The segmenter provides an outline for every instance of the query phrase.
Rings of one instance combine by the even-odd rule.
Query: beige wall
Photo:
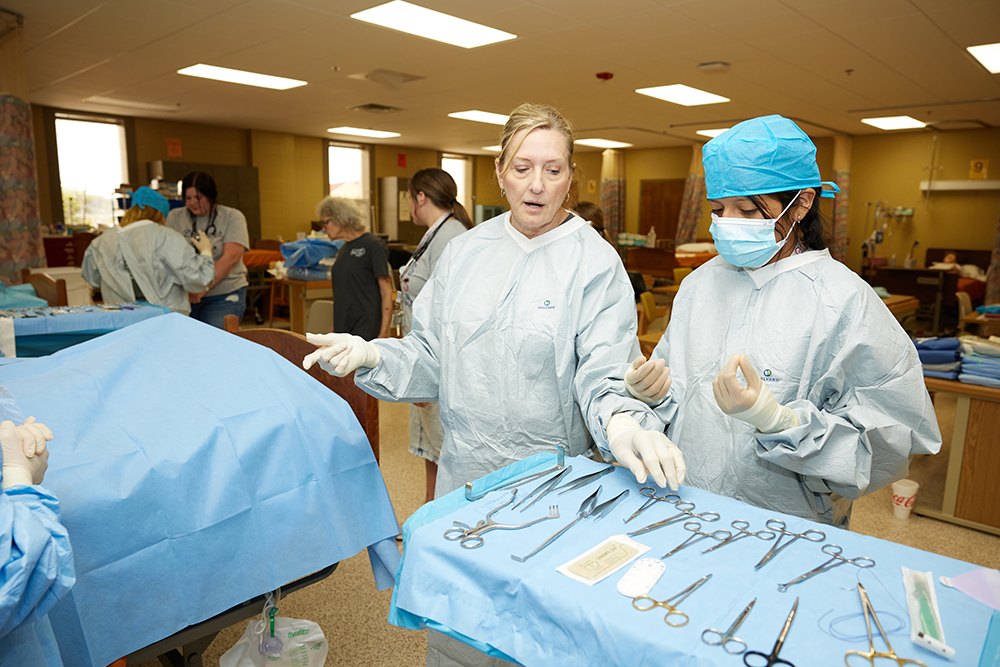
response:
[[[574,155],[574,160],[576,167],[574,178],[578,185],[578,200],[591,202],[600,205],[600,188],[602,159],[602,151],[589,150],[582,153],[578,148]],[[596,188],[594,192],[589,192],[589,182],[594,182]]]
[[[476,205],[493,206],[502,206],[507,207],[508,203],[500,196],[499,187],[495,173],[495,156],[475,156],[475,179],[473,197]],[[470,211],[470,216],[474,217],[474,211]]]
[[[261,205],[261,237],[269,239],[295,240],[298,232],[308,233],[311,229],[310,222],[315,219],[315,206],[326,194],[329,185],[323,183],[325,152],[323,139],[257,130],[250,130],[251,162],[258,170]]]
[[[136,148],[140,185],[147,185],[149,181],[147,162],[158,160],[165,160],[226,165],[250,166],[250,134],[247,130],[166,120],[142,118],[135,118]],[[179,157],[167,157],[167,138],[180,140],[183,155]]]

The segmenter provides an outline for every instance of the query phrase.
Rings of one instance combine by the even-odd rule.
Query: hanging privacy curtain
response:
[[[601,186],[600,202],[605,221],[605,229],[609,240],[616,245],[619,234],[625,231],[625,173],[624,154],[620,151],[613,149],[606,149],[602,155]]]
[[[702,150],[703,144],[699,143],[692,146],[692,156],[681,205],[675,239],[677,245],[696,241],[699,223],[702,217],[702,210],[706,195],[704,172],[702,161]]]
[[[844,136],[835,136],[834,141],[834,164],[833,181],[839,188],[839,192],[834,199],[829,244],[830,253],[833,258],[842,262],[846,261],[850,188],[851,148],[851,138]]]

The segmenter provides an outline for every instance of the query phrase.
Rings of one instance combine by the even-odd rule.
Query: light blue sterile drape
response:
[[[143,303],[121,306],[80,306],[26,309],[19,311],[20,317],[15,317],[13,322],[18,357],[40,357],[92,339],[104,334],[147,319],[169,313],[169,309],[158,305]]]
[[[78,579],[71,593],[49,613],[66,666],[100,667],[244,601],[369,548],[378,586],[389,587],[399,557],[392,538],[399,530],[381,474],[363,430],[345,402],[290,362],[261,346],[178,314],[147,320],[55,354],[2,367],[3,378],[24,413],[42,417],[55,433],[45,483],[62,504],[62,520],[72,538]]]
[[[590,486],[561,495],[550,495],[524,513],[506,507],[493,517],[497,522],[520,523],[545,515],[549,504],[558,504],[561,516],[521,530],[487,532],[482,548],[466,549],[442,536],[455,520],[471,525],[509,498],[509,491],[496,491],[470,504],[448,495],[425,507],[404,528],[406,558],[397,575],[396,606],[390,621],[442,624],[527,666],[630,665],[732,666],[742,660],[700,640],[703,629],[726,629],[753,598],[757,603],[737,633],[753,649],[768,655],[796,597],[801,603],[779,657],[797,666],[840,665],[847,650],[867,650],[868,644],[856,582],[863,583],[898,655],[922,660],[930,667],[977,663],[986,636],[991,609],[958,591],[938,585],[936,589],[947,644],[957,649],[954,662],[911,644],[901,566],[952,577],[975,568],[964,562],[757,507],[691,487],[680,486],[681,499],[695,503],[695,512],[717,511],[719,520],[700,523],[705,531],[732,530],[731,521],[748,520],[751,531],[763,530],[767,519],[781,519],[795,533],[814,528],[826,532],[822,542],[795,541],[758,570],[753,567],[774,543],[748,537],[706,554],[701,553],[718,542],[708,538],[665,559],[666,570],[648,594],[657,600],[667,600],[710,573],[712,577],[677,606],[691,621],[677,629],[664,624],[665,609],[640,612],[616,588],[625,568],[590,587],[556,572],[556,568],[611,537],[677,515],[675,505],[659,502],[627,524],[622,523],[646,501],[628,469],[619,469]],[[583,519],[541,552],[521,564],[510,555],[525,555],[573,519],[581,502],[601,484],[600,502],[629,488],[630,494],[602,519]],[[830,559],[821,549],[824,544],[840,544],[846,557],[870,556],[877,564],[868,570],[844,564],[780,592],[776,588]],[[632,538],[652,548],[642,557],[659,558],[691,536],[682,521]],[[602,465],[582,457],[566,459],[573,467],[572,478],[600,469]],[[549,459],[535,466],[539,471],[552,465]],[[522,486],[525,493],[536,484]]]

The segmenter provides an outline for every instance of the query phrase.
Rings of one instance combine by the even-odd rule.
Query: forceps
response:
[[[473,494],[473,482],[466,482],[464,489],[465,497],[467,501],[473,501],[478,500],[484,497],[492,491],[505,489],[538,479],[563,468],[566,451],[565,445],[557,445],[557,460],[555,466],[540,472],[522,476],[485,490],[477,494]]]
[[[756,602],[756,598],[754,598],[732,624],[727,631],[723,633],[716,629],[708,629],[703,631],[702,636],[702,641],[707,644],[713,646],[722,646],[727,653],[734,654],[740,654],[747,650],[747,645],[743,640],[733,636],[736,631],[748,615]],[[733,645],[739,650],[730,650],[729,645]],[[712,639],[715,637],[719,639]]]
[[[516,496],[517,488],[511,491],[511,498],[505,503],[490,511],[487,515],[485,520],[481,520],[471,527],[466,524],[457,521],[453,522],[454,527],[446,530],[443,536],[449,540],[460,540],[460,544],[463,548],[472,549],[480,547],[485,543],[481,534],[496,529],[505,529],[510,530],[523,528],[551,518],[559,518],[558,506],[551,506],[549,515],[523,524],[517,525],[502,524],[494,522],[492,518],[496,512],[510,504]]]
[[[895,661],[898,667],[908,664],[913,664],[928,667],[925,663],[919,660],[901,658],[897,656],[880,624],[863,585],[859,582],[857,586],[861,598],[869,643],[869,652],[863,652],[849,649],[845,654],[845,663],[850,667],[851,664],[847,657],[851,655],[857,655],[866,659],[874,667],[876,658],[882,658]],[[874,619],[877,628],[888,648],[888,652],[877,652],[874,648],[870,619]]]
[[[721,517],[718,513],[709,511],[698,514],[692,512],[695,508],[695,503],[687,501],[676,502],[674,507],[681,511],[672,517],[649,525],[643,528],[627,533],[627,535],[632,536],[645,533],[683,520],[687,517],[694,519],[700,519],[707,522],[712,522],[716,521]]]
[[[519,562],[524,562],[550,544],[577,522],[582,519],[592,516],[599,518],[604,512],[609,511],[612,507],[629,494],[629,490],[627,489],[614,498],[599,505],[596,504],[597,497],[603,486],[599,486],[597,490],[590,496],[587,497],[580,506],[576,518],[545,541],[531,552],[525,556],[510,555],[512,559]]]
[[[701,523],[697,521],[688,521],[682,526],[693,534],[684,541],[684,542],[663,556],[664,560],[690,545],[709,537],[719,540],[723,540],[731,537],[730,531],[724,530],[718,530],[712,533],[701,532]]]
[[[687,624],[689,620],[688,615],[677,610],[678,605],[699,587],[712,577],[710,573],[676,595],[661,602],[645,595],[638,596],[633,599],[632,603],[635,608],[641,611],[648,611],[658,607],[662,607],[668,610],[664,620],[666,624],[672,627],[681,627]],[[675,615],[681,617],[683,621],[671,621],[671,616]],[[642,604],[638,603],[642,600]]]
[[[778,590],[783,593],[790,586],[827,571],[845,563],[849,563],[862,568],[868,568],[875,565],[875,561],[867,557],[858,557],[851,559],[841,556],[842,549],[839,545],[831,544],[827,544],[822,547],[822,551],[832,557],[819,566],[791,581],[787,583],[778,585]]]
[[[646,501],[635,513],[623,521],[626,523],[630,521],[656,502],[661,501],[675,504],[681,500],[681,496],[675,493],[669,493],[662,496],[655,495],[656,489],[653,487],[640,487],[640,493],[648,498]]]
[[[520,505],[540,492],[539,495],[521,510],[522,512],[553,490],[562,477],[572,471],[572,465],[570,465],[560,471],[550,479],[540,484],[528,494],[523,497],[512,509],[516,508]]]
[[[773,648],[769,656],[757,651],[746,651],[743,656],[743,663],[749,667],[771,667],[776,664],[788,665],[790,667],[795,666],[791,663],[778,657],[778,656],[797,610],[799,599],[797,597]],[[752,664],[748,659],[750,656],[754,656],[754,662],[759,664]],[[764,662],[760,663],[756,658],[763,658]]]
[[[557,487],[555,490],[560,492],[556,495],[561,495],[567,492],[584,487],[606,475],[614,471],[615,467],[613,464],[608,464],[604,469],[582,476],[566,483],[565,485]]]
[[[761,567],[783,549],[791,544],[799,538],[803,538],[814,542],[818,542],[825,539],[825,533],[815,529],[811,529],[807,530],[802,533],[795,533],[787,531],[785,522],[778,519],[770,519],[765,522],[766,527],[780,534],[772,547],[759,562],[755,566],[755,570]],[[792,538],[782,543],[782,540],[788,535]]]
[[[709,548],[702,552],[704,554],[746,537],[753,536],[766,541],[774,538],[776,535],[772,530],[748,531],[749,522],[744,520],[735,520],[731,522],[731,526],[740,532],[733,535],[716,545]]]

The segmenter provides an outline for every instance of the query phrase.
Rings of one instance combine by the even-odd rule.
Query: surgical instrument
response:
[[[842,549],[839,545],[831,544],[825,544],[821,550],[832,558],[806,573],[787,583],[778,585],[778,590],[783,593],[792,585],[799,583],[816,575],[820,574],[840,565],[847,563],[863,568],[869,568],[875,565],[875,561],[867,557],[858,557],[851,559],[846,558],[841,555]]]
[[[799,599],[797,597],[773,648],[769,656],[757,651],[746,651],[743,656],[743,662],[748,667],[772,667],[776,664],[788,665],[790,667],[794,667],[793,664],[778,657],[797,610]],[[747,659],[751,656],[758,657],[765,659],[763,663],[753,664]]]
[[[681,496],[675,493],[669,493],[662,496],[657,496],[655,487],[640,487],[640,493],[648,498],[644,504],[634,513],[623,521],[626,523],[630,521],[648,508],[653,504],[660,501],[667,502],[675,504],[681,500]]]
[[[751,536],[767,541],[775,538],[776,534],[772,530],[748,531],[749,526],[749,522],[744,520],[735,520],[731,522],[731,526],[740,531],[730,537],[702,552],[704,554],[746,537]]]
[[[908,664],[920,665],[922,667],[928,667],[925,663],[919,660],[901,658],[897,656],[888,639],[876,615],[863,585],[859,581],[857,585],[862,604],[869,643],[869,652],[863,652],[849,649],[845,654],[845,663],[850,667],[851,663],[847,658],[852,655],[857,655],[864,658],[874,667],[876,658],[882,658],[895,661],[898,667]],[[870,619],[874,619],[877,628],[889,651],[880,652],[874,650],[874,646]]]
[[[825,533],[815,529],[811,529],[807,530],[802,533],[794,533],[786,530],[786,525],[784,521],[777,519],[770,519],[765,522],[766,527],[780,534],[772,547],[759,562],[755,565],[755,569],[758,569],[764,565],[778,553],[798,539],[803,538],[815,542],[819,542],[825,539]],[[783,543],[781,542],[787,535],[792,538]]]
[[[633,607],[641,611],[648,611],[658,607],[662,607],[668,610],[664,618],[665,623],[672,627],[682,627],[690,621],[688,615],[682,612],[678,611],[676,607],[687,597],[713,576],[708,574],[693,584],[676,595],[661,602],[645,595],[635,597],[632,602]],[[673,622],[669,619],[675,615],[683,618],[683,622]],[[638,601],[644,601],[641,606]]]
[[[550,506],[549,515],[520,525],[503,524],[494,522],[492,518],[495,513],[508,505],[515,499],[517,489],[513,489],[510,500],[487,513],[486,520],[479,520],[474,527],[454,520],[453,527],[444,531],[444,537],[449,540],[460,540],[460,544],[463,548],[472,549],[481,547],[484,541],[481,535],[495,529],[513,530],[523,528],[553,518],[559,518],[559,509],[557,505]]]
[[[627,533],[627,535],[632,536],[642,534],[683,520],[687,517],[708,522],[712,522],[717,521],[720,517],[719,513],[708,511],[697,514],[693,513],[695,506],[694,502],[684,501],[675,503],[675,507],[681,512],[669,518],[649,525],[643,528]]]
[[[661,557],[665,559],[673,555],[683,549],[705,538],[711,537],[717,540],[723,540],[729,538],[731,535],[730,531],[724,530],[718,530],[712,533],[701,532],[701,523],[697,521],[688,521],[682,526],[693,534],[684,541],[684,542],[663,556]]]
[[[564,445],[557,445],[557,460],[555,466],[540,472],[530,474],[507,481],[497,486],[485,490],[477,494],[473,494],[473,482],[467,482],[464,488],[464,492],[466,500],[471,502],[481,499],[491,492],[517,486],[524,483],[538,479],[563,468],[565,459],[566,449]]]
[[[572,526],[580,520],[592,516],[599,517],[612,509],[615,504],[628,495],[627,489],[616,497],[600,505],[596,501],[603,486],[599,486],[597,490],[583,501],[580,506],[576,518],[549,538],[535,549],[525,556],[510,555],[512,559],[519,562],[524,562],[531,557],[549,545]]]
[[[714,628],[704,630],[701,637],[703,642],[711,646],[722,646],[727,653],[734,654],[739,654],[744,652],[747,648],[746,642],[733,636],[750,612],[756,601],[756,597],[747,606],[728,629],[724,633]],[[730,649],[730,645],[733,645],[739,649],[735,650]]]
[[[560,480],[566,475],[572,471],[572,464],[560,471],[550,479],[541,483],[528,494],[523,497],[519,502],[514,505],[512,509],[516,509],[520,505],[537,494],[540,494],[520,511],[523,511],[553,490]]]
[[[608,464],[604,469],[582,476],[574,480],[568,482],[562,486],[556,488],[555,490],[559,492],[557,495],[561,495],[567,492],[581,488],[616,470],[614,464]]]

